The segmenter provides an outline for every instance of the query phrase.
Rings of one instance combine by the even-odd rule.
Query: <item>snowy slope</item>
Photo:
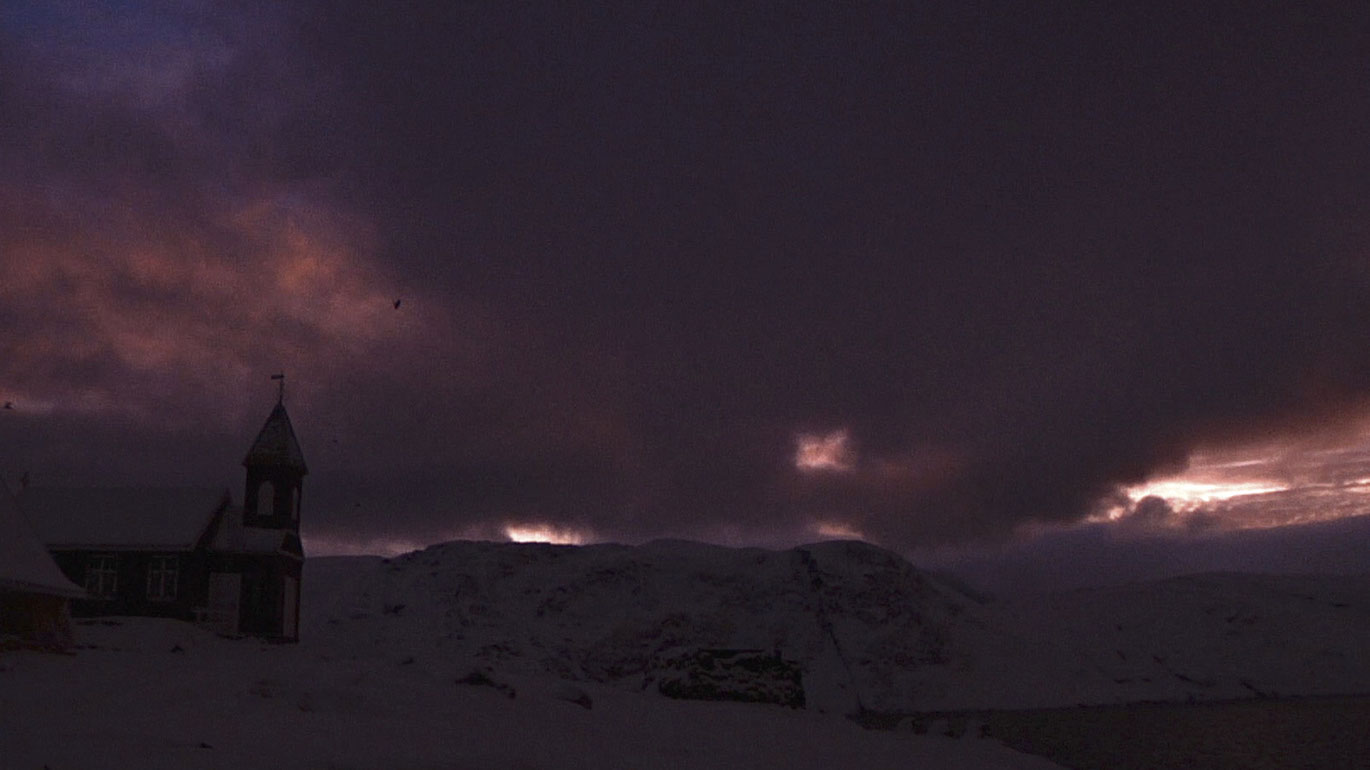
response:
[[[994,602],[979,601],[908,564],[895,554],[862,543],[830,542],[783,551],[729,548],[664,540],[638,547],[603,545],[586,547],[454,542],[390,560],[346,557],[310,561],[305,569],[304,636],[340,654],[433,662],[642,688],[657,657],[681,646],[773,649],[804,666],[809,709],[832,712],[1051,706],[1148,700],[1184,700],[1370,691],[1370,660],[1358,653],[1370,643],[1370,581],[1338,578],[1211,575]]]
[[[1082,675],[1092,684],[1079,700],[1087,702],[1154,700],[1178,701],[1252,697],[1370,693],[1370,611],[1370,576],[1287,576],[1232,574],[1197,575],[1119,587],[1079,590],[1020,600],[1004,607],[1000,621],[1029,633],[1057,639],[1077,659]]]

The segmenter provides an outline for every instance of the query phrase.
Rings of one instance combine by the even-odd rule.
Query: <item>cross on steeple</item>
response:
[[[278,404],[283,404],[285,384],[285,373],[271,374],[271,379],[278,382]]]

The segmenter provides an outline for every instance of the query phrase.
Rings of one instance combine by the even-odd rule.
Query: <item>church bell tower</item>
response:
[[[246,471],[246,482],[243,509],[243,526],[289,530],[299,535],[302,478],[308,471],[300,447],[284,405],[282,389],[278,400],[243,461]]]

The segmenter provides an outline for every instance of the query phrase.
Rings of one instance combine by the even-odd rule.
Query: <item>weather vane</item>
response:
[[[278,404],[283,404],[285,383],[285,373],[271,374],[271,379],[278,382]]]

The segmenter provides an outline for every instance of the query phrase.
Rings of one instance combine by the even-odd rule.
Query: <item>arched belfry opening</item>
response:
[[[274,486],[271,481],[264,480],[259,483],[256,494],[256,507],[253,515],[258,518],[271,518],[274,508]]]

